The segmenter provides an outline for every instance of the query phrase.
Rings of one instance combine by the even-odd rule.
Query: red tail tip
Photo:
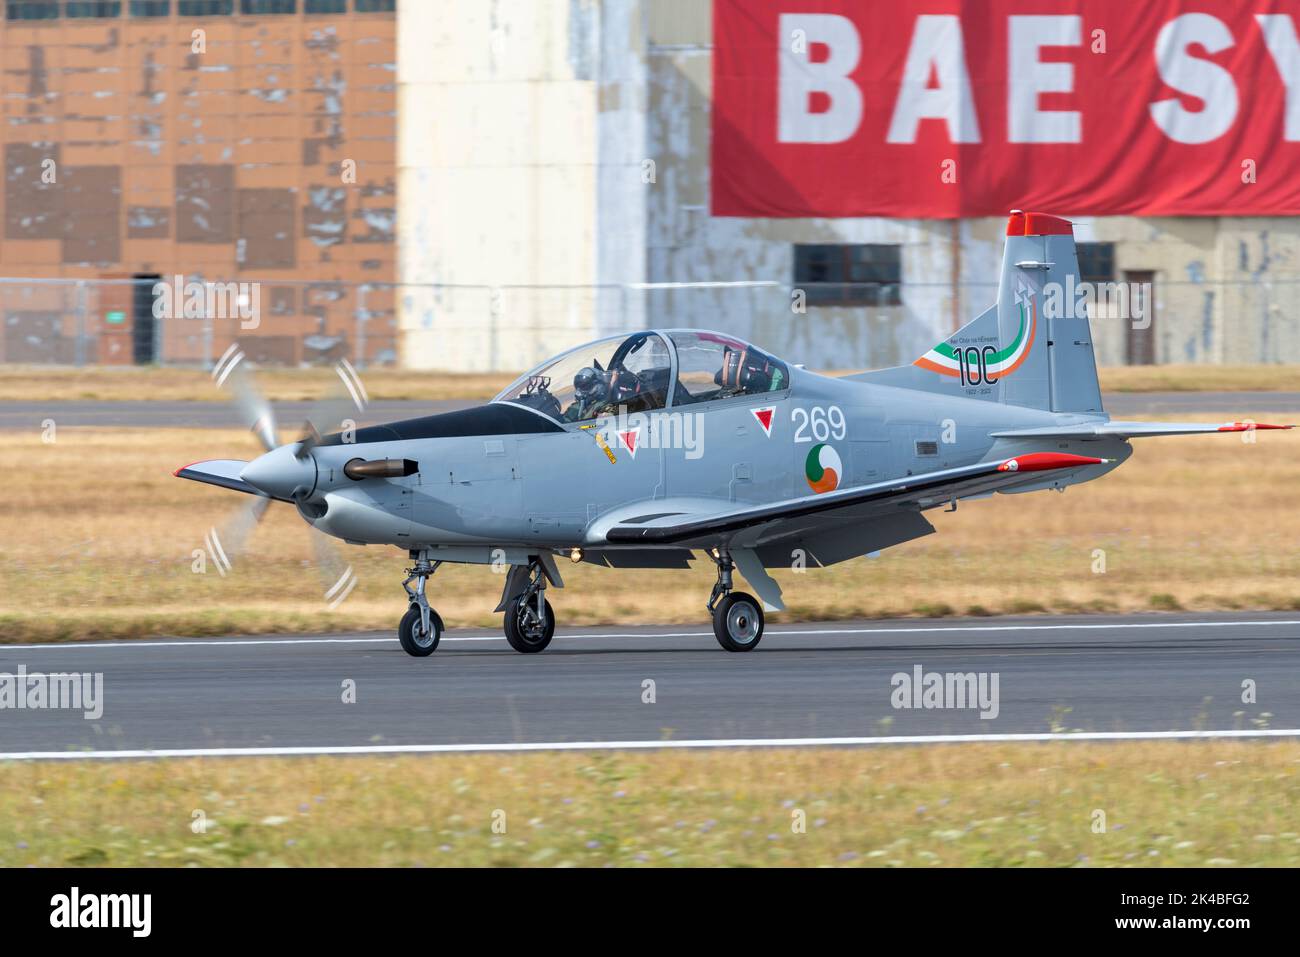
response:
[[[1009,217],[1006,236],[1017,236],[1072,235],[1072,223],[1063,218],[1047,214],[1012,210]]]

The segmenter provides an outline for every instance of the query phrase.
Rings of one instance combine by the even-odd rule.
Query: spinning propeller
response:
[[[243,554],[253,529],[260,523],[273,499],[293,502],[309,522],[318,471],[312,453],[322,440],[321,425],[327,433],[338,430],[349,415],[364,411],[369,400],[356,369],[344,358],[334,365],[339,381],[310,410],[297,440],[283,445],[279,442],[274,409],[256,385],[253,375],[244,363],[245,353],[234,343],[214,366],[213,378],[218,386],[230,391],[241,416],[262,446],[265,453],[243,467],[239,479],[259,492],[224,521],[219,532],[215,527],[207,535],[207,545],[222,576],[231,568],[233,560]],[[332,609],[342,602],[354,588],[358,579],[331,537],[311,527],[314,562],[325,589],[325,598]]]

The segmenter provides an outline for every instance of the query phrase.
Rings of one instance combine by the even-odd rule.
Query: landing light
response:
[[[577,563],[583,560],[583,549],[576,547],[572,548],[569,556],[572,562]]]

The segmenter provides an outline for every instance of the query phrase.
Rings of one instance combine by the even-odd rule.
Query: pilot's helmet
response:
[[[603,397],[605,390],[604,378],[598,371],[591,367],[584,367],[575,374],[574,381],[575,394],[587,400]]]
[[[741,372],[740,379],[741,388],[746,392],[753,393],[770,391],[772,378],[764,368],[753,366],[744,366]]]
[[[748,393],[764,392],[770,390],[772,381],[767,362],[747,350],[743,351],[728,348],[724,352],[722,367],[715,376],[715,382],[725,388]]]

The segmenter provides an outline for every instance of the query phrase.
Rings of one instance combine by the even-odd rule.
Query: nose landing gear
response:
[[[411,556],[415,561],[414,566],[406,570],[408,577],[401,583],[408,596],[409,605],[399,624],[398,637],[403,650],[415,657],[429,656],[437,647],[444,629],[443,622],[436,612],[429,606],[426,595],[426,583],[442,562],[430,562],[425,553],[412,551]],[[416,582],[414,587],[409,583]]]

